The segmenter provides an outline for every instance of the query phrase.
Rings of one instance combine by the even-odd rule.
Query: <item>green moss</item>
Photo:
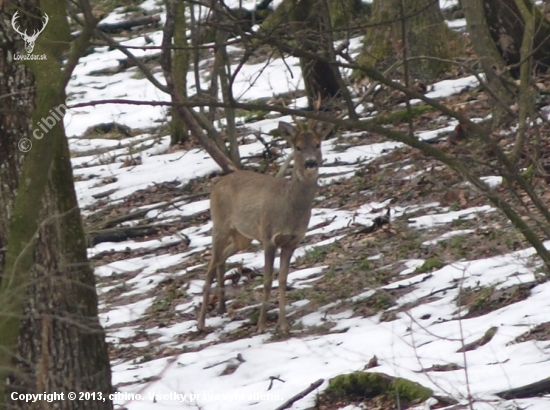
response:
[[[329,385],[326,391],[326,394],[333,399],[340,398],[371,398],[384,393],[388,390],[390,383],[388,376],[381,373],[359,372],[355,372],[349,374],[341,375],[334,378],[329,381]]]
[[[533,165],[531,164],[529,167],[524,170],[521,174],[523,178],[527,180],[531,180],[535,173],[535,169]]]
[[[385,115],[378,115],[370,121],[376,124],[389,124],[404,123],[408,121],[410,117],[414,118],[419,116],[425,113],[434,111],[433,107],[425,105],[418,106],[412,106],[410,110],[404,109],[397,110],[389,114]]]
[[[369,399],[381,395],[387,395],[387,397],[392,399],[397,396],[408,401],[417,401],[422,402],[433,396],[433,391],[415,382],[401,378],[394,378],[383,373],[371,372],[355,372],[349,374],[341,375],[334,378],[329,381],[329,385],[325,393],[329,399]]]
[[[418,383],[402,378],[395,378],[390,384],[390,391],[397,395],[401,398],[410,401],[418,400],[417,401],[423,402],[429,398],[433,395],[433,391],[430,389],[423,386]]]
[[[433,257],[428,258],[420,267],[416,268],[416,272],[419,273],[424,273],[429,272],[433,270],[438,269],[444,266],[445,265],[442,259],[437,256],[433,256]]]
[[[388,309],[393,306],[393,301],[389,294],[387,293],[380,293],[379,294],[375,294],[372,298],[374,302],[373,307],[379,311]]]
[[[362,271],[370,271],[373,269],[373,265],[371,261],[367,259],[361,259],[363,260],[359,261],[355,267],[357,270]]]

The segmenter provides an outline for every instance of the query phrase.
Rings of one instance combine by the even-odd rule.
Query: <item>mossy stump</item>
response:
[[[324,394],[326,400],[331,401],[367,401],[379,396],[385,396],[386,399],[395,401],[398,397],[402,408],[407,408],[408,403],[421,403],[433,396],[433,391],[415,382],[403,378],[393,377],[383,373],[373,372],[358,372],[337,376],[329,381],[329,385]]]

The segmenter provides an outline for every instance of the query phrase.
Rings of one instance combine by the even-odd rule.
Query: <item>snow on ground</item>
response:
[[[326,380],[343,373],[362,369],[376,355],[381,366],[376,370],[418,381],[439,394],[451,396],[463,402],[470,393],[476,400],[473,409],[506,408],[513,402],[498,401],[495,392],[550,377],[550,369],[547,365],[550,345],[546,342],[516,342],[515,338],[547,320],[550,298],[550,283],[536,285],[527,299],[475,318],[464,319],[465,312],[457,307],[456,299],[461,287],[494,286],[504,288],[517,284],[534,282],[533,250],[528,249],[493,258],[455,262],[431,273],[413,274],[424,261],[417,259],[402,262],[406,268],[401,274],[411,276],[387,285],[386,289],[405,287],[410,290],[397,301],[395,321],[381,321],[381,316],[357,317],[350,310],[328,315],[329,305],[321,306],[314,313],[298,318],[304,326],[316,326],[330,321],[336,323],[331,332],[273,342],[267,334],[226,342],[220,342],[222,334],[239,328],[244,323],[213,315],[206,323],[215,330],[202,340],[179,342],[178,337],[196,331],[196,320],[187,320],[175,325],[151,330],[166,347],[197,350],[141,362],[118,360],[113,361],[113,383],[121,393],[116,402],[117,408],[125,407],[131,410],[184,408],[221,409],[273,409],[320,377]],[[201,149],[166,153],[170,139],[166,136],[152,140],[149,134],[117,141],[82,137],[83,132],[93,125],[113,121],[136,128],[148,128],[166,120],[166,108],[108,104],[70,110],[65,121],[71,149],[83,156],[73,158],[78,199],[82,208],[97,203],[96,195],[112,190],[110,200],[119,201],[136,191],[157,183],[176,180],[184,183],[215,171],[218,167]],[[177,276],[185,278],[190,271],[205,268],[203,263],[173,274],[168,269],[209,248],[211,222],[158,239],[99,244],[89,249],[89,256],[112,250],[150,250],[152,254],[119,260],[97,267],[96,276],[115,280],[129,272],[138,272],[133,278],[125,281],[124,297],[139,297],[123,306],[112,307],[105,296],[115,285],[99,287],[101,320],[112,343],[122,343],[139,330],[131,322],[142,317],[154,299],[145,294],[166,278]],[[322,234],[323,239],[313,245],[304,245],[296,251],[294,258],[304,255],[311,249],[339,240],[346,235],[337,233],[351,225],[369,226],[389,208],[393,219],[415,213],[408,223],[417,230],[427,230],[449,225],[455,220],[495,211],[490,206],[479,206],[453,212],[435,202],[407,208],[392,204],[389,199],[382,202],[367,201],[355,210],[314,208],[307,237]],[[115,50],[99,47],[94,52],[82,58],[68,87],[72,104],[97,100],[118,98],[144,100],[167,101],[168,97],[131,69],[114,75],[96,75],[93,71],[117,66],[123,55]],[[304,88],[297,59],[273,59],[267,64],[245,65],[237,77],[235,95],[248,100]],[[343,151],[337,148],[334,139],[323,144],[325,163],[321,169],[321,184],[330,184],[334,179],[348,178],[367,163],[403,145],[391,141],[354,146]],[[477,85],[474,76],[432,84],[427,95],[432,98],[441,98]],[[208,201],[201,199],[194,202],[180,202],[177,207],[165,212],[150,210],[148,218],[173,218],[200,213],[208,209]],[[328,271],[329,266],[292,270],[289,281],[294,288],[309,288]],[[199,304],[203,280],[192,280],[186,290],[192,297],[191,302],[178,306],[178,311],[193,313]],[[230,260],[251,268],[262,268],[264,259],[261,251],[236,254]],[[478,339],[492,326],[498,329],[494,338],[487,344],[465,354],[456,352],[465,344]],[[160,254],[153,252],[168,244],[179,243],[184,235],[190,240],[188,250],[177,254]],[[291,121],[290,116],[249,123],[250,128],[266,133],[275,128],[279,120]],[[523,408],[542,409],[550,405],[548,397],[516,400]],[[436,130],[417,132],[418,137],[427,140],[453,129],[456,124],[449,121]],[[140,165],[125,167],[120,165],[140,143]],[[263,145],[256,141],[240,148],[243,155],[262,153]],[[456,235],[470,235],[473,230],[461,230],[443,234],[423,245],[430,245]],[[420,370],[453,363],[461,370],[438,372]],[[293,405],[293,409],[306,409],[315,403],[311,395]],[[353,300],[366,299],[374,294],[375,289],[359,289]],[[293,315],[308,301],[299,301],[289,305],[289,316]],[[161,31],[148,34],[153,44],[160,45]],[[129,45],[145,45],[145,40],[140,37],[122,42]],[[498,177],[487,176],[486,183],[491,186],[500,184]],[[148,0],[141,7],[156,10],[156,1]],[[457,1],[441,0],[442,7],[453,7]],[[137,55],[154,55],[154,51],[134,50]],[[423,300],[410,310],[401,310],[403,306]],[[108,21],[117,21],[121,17],[114,12]],[[229,366],[237,366],[233,373],[223,373]],[[287,64],[293,71],[293,79],[287,69]],[[109,147],[109,152],[94,153]],[[110,178],[115,182],[100,184]]]
[[[529,299],[492,312],[480,318],[457,320],[459,314],[454,303],[458,290],[456,279],[472,278],[471,282],[485,279],[487,283],[502,283],[522,272],[521,282],[533,281],[532,275],[524,267],[525,259],[533,251],[529,250],[485,260],[470,261],[440,269],[414,285],[414,291],[398,303],[408,303],[413,299],[435,294],[435,300],[398,315],[398,319],[390,322],[380,322],[379,317],[361,318],[351,316],[351,311],[327,318],[320,314],[316,321],[304,316],[310,326],[326,320],[336,321],[338,325],[332,330],[349,329],[344,333],[318,335],[265,344],[265,335],[207,347],[199,351],[151,361],[143,364],[137,369],[133,363],[122,363],[114,366],[114,383],[122,383],[142,379],[145,375],[162,374],[161,380],[124,387],[125,392],[143,394],[143,401],[133,401],[130,408],[144,409],[152,404],[147,395],[154,393],[167,394],[171,391],[189,395],[185,403],[177,404],[169,400],[158,401],[161,406],[186,408],[239,409],[245,406],[260,409],[271,409],[319,378],[328,379],[342,373],[362,369],[372,356],[376,355],[381,366],[376,370],[418,381],[440,393],[464,398],[468,395],[465,371],[419,373],[421,369],[452,363],[464,366],[465,355],[457,352],[463,343],[458,335],[463,332],[465,344],[478,339],[492,326],[498,327],[497,334],[490,343],[470,353],[466,356],[471,393],[478,399],[493,400],[492,392],[536,381],[550,376],[550,370],[546,364],[550,346],[544,342],[511,343],[515,338],[524,333],[536,323],[544,322],[550,305],[550,284],[546,283],[535,287]],[[169,340],[182,332],[191,331],[192,325],[179,326],[163,330],[163,336]],[[227,376],[221,376],[228,364],[238,353],[244,360],[235,372]],[[305,409],[314,404],[314,397],[299,402],[294,408]],[[286,383],[274,383],[272,389],[267,391],[271,375],[282,379]],[[258,394],[266,396],[259,399]]]

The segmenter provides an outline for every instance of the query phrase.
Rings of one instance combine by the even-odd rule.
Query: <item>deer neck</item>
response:
[[[312,202],[317,190],[317,178],[311,179],[307,179],[300,175],[298,171],[294,170],[292,177],[287,186],[287,193],[290,205],[294,211],[299,210],[309,214],[312,206]]]

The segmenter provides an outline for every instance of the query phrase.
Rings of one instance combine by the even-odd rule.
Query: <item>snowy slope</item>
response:
[[[150,292],[163,281],[177,277],[186,281],[189,301],[176,308],[186,319],[174,325],[149,327],[146,331],[157,339],[161,358],[118,358],[113,361],[113,384],[118,386],[117,406],[131,409],[273,409],[321,377],[326,380],[319,390],[324,390],[330,377],[364,368],[374,355],[379,359],[378,371],[418,381],[440,395],[450,396],[462,403],[473,396],[475,409],[510,408],[548,409],[550,398],[540,397],[506,402],[498,399],[494,393],[550,377],[548,341],[516,342],[517,337],[545,322],[550,308],[550,283],[537,284],[532,248],[490,258],[455,262],[429,273],[414,273],[424,260],[403,260],[403,277],[377,289],[358,289],[352,301],[361,302],[377,291],[396,289],[407,290],[388,311],[395,311],[394,321],[382,321],[381,313],[368,317],[356,316],[351,309],[329,314],[331,304],[319,306],[316,311],[299,317],[299,310],[308,300],[295,302],[288,308],[290,316],[306,328],[334,322],[334,326],[325,334],[301,335],[282,341],[272,341],[270,333],[228,341],[224,336],[246,325],[245,321],[211,315],[206,323],[215,330],[204,338],[181,339],[196,332],[195,310],[199,306],[203,280],[187,279],[191,273],[204,268],[205,261],[175,272],[171,269],[204,253],[211,245],[210,222],[192,225],[176,234],[150,240],[101,243],[88,250],[91,257],[105,251],[138,250],[143,253],[98,266],[101,318],[110,342],[118,346],[145,347],[148,341],[132,341],[143,330],[137,322],[146,316],[155,299]],[[95,195],[109,190],[112,203],[119,203],[131,194],[155,184],[177,180],[183,184],[216,171],[218,166],[200,149],[167,153],[170,138],[164,135],[152,141],[149,134],[121,140],[91,139],[82,135],[90,126],[111,121],[145,130],[167,121],[165,108],[110,104],[72,109],[64,120],[72,151],[81,155],[74,158],[77,197],[82,208],[100,204]],[[350,233],[343,229],[353,224],[367,227],[389,207],[393,220],[415,213],[408,226],[422,232],[448,227],[449,233],[426,246],[451,236],[472,234],[469,230],[452,230],[453,222],[495,212],[490,206],[474,206],[455,211],[431,202],[415,207],[391,204],[389,200],[374,202],[366,194],[364,204],[353,209],[314,208],[308,235],[317,241],[297,249],[294,260],[314,248],[338,241]],[[67,91],[73,103],[120,98],[141,100],[168,101],[168,96],[154,88],[146,79],[137,77],[132,69],[113,75],[89,75],[92,71],[118,65],[119,51],[98,47],[95,52],[81,59]],[[284,64],[280,58],[265,64],[244,65],[237,80],[235,94],[244,101],[304,88],[297,59],[290,58]],[[367,164],[402,145],[391,141],[353,146],[342,152],[334,138],[323,143],[325,163],[321,170],[321,184],[329,184],[340,178],[350,178]],[[456,304],[460,289],[493,286],[499,289],[529,283],[534,286],[527,298],[478,317],[464,318],[467,312]],[[154,221],[200,214],[209,208],[207,199],[201,198],[194,201],[182,201],[168,211],[151,210],[147,216]],[[291,270],[289,282],[294,289],[309,289],[330,270],[328,265]],[[440,99],[477,84],[473,76],[434,84],[428,96]],[[229,259],[251,269],[262,269],[264,255],[258,251],[238,254]],[[133,271],[135,275],[124,283],[125,304],[116,303],[107,294],[119,285],[117,277]],[[462,346],[479,339],[493,326],[498,330],[489,343],[467,353],[457,353]],[[130,151],[119,145],[131,141],[142,160],[136,166],[120,167]],[[268,132],[276,127],[279,120],[292,121],[288,116],[250,124],[250,129]],[[191,240],[185,252],[163,253],[163,246],[180,243],[183,235]],[[439,130],[418,131],[419,138],[429,139],[441,131],[452,129],[456,124],[448,120]],[[257,142],[241,146],[243,156],[262,153],[264,146]],[[314,394],[296,403],[292,409],[306,409],[314,404]],[[457,370],[439,372],[430,370],[433,366],[457,364]],[[93,151],[109,147],[113,162]],[[145,45],[145,40],[140,37],[123,41],[127,45]],[[160,44],[161,31],[148,34],[156,46]],[[141,7],[154,9],[154,2],[149,0]],[[105,185],[98,182],[111,177],[115,182]],[[488,176],[488,184],[497,185],[500,181]],[[293,69],[293,79],[287,69],[287,64]],[[153,51],[135,52],[142,56]]]

